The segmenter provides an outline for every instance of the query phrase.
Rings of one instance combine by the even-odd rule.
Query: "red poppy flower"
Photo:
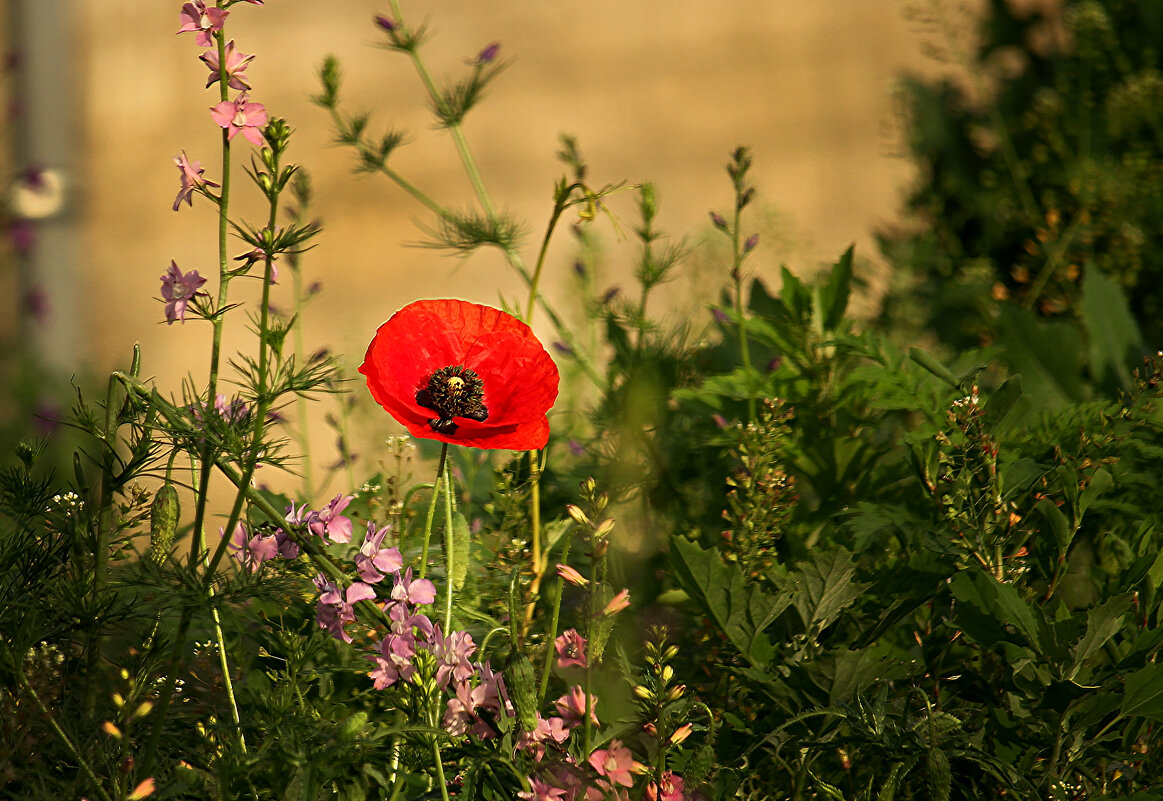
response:
[[[495,308],[453,299],[419,300],[398,311],[379,328],[358,371],[366,376],[371,396],[414,436],[485,449],[535,450],[544,447],[550,434],[546,414],[557,397],[559,379],[557,366],[526,324]]]

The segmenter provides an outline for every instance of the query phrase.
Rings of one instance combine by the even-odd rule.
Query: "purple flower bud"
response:
[[[602,297],[602,302],[609,303],[613,301],[620,293],[620,287],[615,286],[608,289]]]
[[[555,341],[553,344],[554,349],[563,354],[569,356],[573,355],[574,351],[567,343],[560,341]]]
[[[727,229],[727,221],[720,215],[713,210],[709,212],[712,222],[716,228],[726,231]]]
[[[397,24],[387,16],[382,14],[380,15],[376,15],[375,20],[376,25],[385,31],[390,33],[395,31],[397,28]]]
[[[480,65],[486,64],[494,61],[498,53],[500,46],[500,42],[493,42],[480,51],[475,62]]]
[[[575,456],[581,456],[585,454],[586,450],[583,444],[579,440],[573,439],[568,440],[568,446],[571,452]]]
[[[712,307],[712,314],[715,320],[720,323],[726,323],[729,319],[728,315],[719,307]]]
[[[758,242],[759,238],[758,234],[753,234],[744,242],[743,252],[748,253],[755,248]]]
[[[576,275],[580,277],[585,277],[586,273],[586,269],[584,263],[580,260],[576,260],[573,264],[573,268]]]
[[[776,356],[767,364],[767,369],[768,373],[773,372],[781,367],[782,363],[782,356]]]
[[[712,418],[714,422],[719,429],[724,429],[728,427],[729,423],[722,415],[718,413],[712,414]]]
[[[317,281],[310,284],[307,291],[307,296],[313,296],[317,294],[322,290],[322,283]]]

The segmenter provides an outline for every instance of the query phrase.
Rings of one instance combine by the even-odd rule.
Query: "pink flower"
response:
[[[249,90],[251,87],[244,73],[248,66],[255,56],[235,51],[235,44],[232,39],[224,47],[225,61],[225,73],[227,77],[227,85],[232,88],[240,90]],[[210,71],[206,84],[207,88],[221,79],[222,71],[218,53],[215,48],[202,53],[199,57]]]
[[[573,728],[581,724],[585,716],[586,706],[586,695],[580,686],[574,684],[569,692],[555,701],[555,706],[567,727]],[[599,725],[595,710],[598,700],[597,696],[590,695],[590,720],[595,725]]]
[[[367,534],[359,552],[355,557],[356,566],[362,580],[369,584],[377,583],[383,579],[385,574],[399,571],[403,564],[402,556],[397,547],[381,548],[382,542],[391,527],[385,526],[377,531],[374,523],[369,520]]]
[[[240,521],[236,527],[227,548],[233,552],[232,556],[249,572],[253,573],[257,571],[261,563],[279,555],[279,545],[275,534],[259,532],[248,538],[246,529]],[[220,536],[224,533],[220,527]]]
[[[575,629],[571,628],[562,633],[554,642],[557,655],[557,667],[560,669],[572,666],[583,668],[587,667],[586,648],[586,639],[579,634]]]
[[[333,543],[349,543],[352,535],[352,520],[340,514],[350,503],[354,496],[346,496],[338,495],[329,502],[328,506],[317,512],[312,512],[308,519],[308,525],[311,532],[317,536],[324,538]]]
[[[412,570],[409,566],[403,576],[397,578],[391,593],[392,600],[405,601],[412,604],[431,604],[435,599],[435,587],[430,580],[422,579],[412,580]]]
[[[532,732],[521,732],[516,743],[518,748],[532,754],[534,760],[540,762],[545,753],[545,743],[551,740],[559,745],[569,737],[570,732],[563,719],[559,717],[543,718],[537,712],[535,726]]]
[[[354,605],[358,601],[375,599],[375,593],[372,587],[361,582],[354,582],[343,592],[333,583],[327,580],[322,574],[318,574],[314,580],[315,586],[322,592],[317,603],[316,619],[319,626],[327,630],[337,639],[349,643],[353,640],[345,631],[345,624],[355,622]]]
[[[411,659],[415,655],[414,637],[410,643],[408,639],[394,635],[389,635],[379,644],[380,655],[370,657],[377,667],[368,674],[373,680],[375,689],[384,689],[401,680],[407,681],[416,670]]]
[[[613,784],[628,787],[633,785],[632,771],[642,770],[642,766],[634,760],[632,754],[617,738],[610,740],[609,748],[595,750],[589,757],[589,763],[600,775],[610,780]]]
[[[161,278],[162,286],[161,291],[163,298],[166,302],[165,313],[169,325],[176,320],[183,322],[188,303],[198,295],[207,296],[206,292],[198,291],[207,279],[201,277],[196,270],[183,274],[172,259],[168,270]]]
[[[662,775],[661,782],[657,783],[652,781],[646,786],[646,798],[650,801],[684,801],[684,781],[682,777],[670,771],[666,771]]]
[[[256,146],[261,146],[263,141],[261,129],[268,122],[266,109],[262,104],[249,102],[248,93],[242,91],[234,101],[222,101],[211,108],[212,118],[218,125],[228,131],[228,140],[232,140],[240,130],[246,139]]]
[[[211,34],[222,29],[229,11],[211,6],[207,7],[204,0],[195,0],[183,4],[180,13],[180,21],[182,25],[177,33],[190,32],[196,32],[195,40],[198,45],[204,47],[211,47],[213,42]]]
[[[467,631],[453,631],[446,639],[438,626],[434,628],[431,651],[437,662],[436,683],[442,689],[447,687],[451,679],[463,682],[473,675],[474,670],[468,658],[476,651],[476,645]]]
[[[184,151],[173,160],[179,169],[181,186],[173,205],[173,210],[177,212],[183,200],[192,206],[192,195],[194,190],[207,186],[218,187],[220,184],[201,177],[204,172],[197,160],[190,162]]]
[[[530,790],[518,792],[518,797],[530,801],[565,801],[565,797],[566,790],[554,786],[542,781],[536,777],[529,777]]]

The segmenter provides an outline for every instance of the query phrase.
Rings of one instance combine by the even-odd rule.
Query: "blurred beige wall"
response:
[[[753,146],[760,205],[779,211],[807,261],[833,258],[852,241],[872,260],[871,230],[894,217],[911,170],[899,157],[891,89],[902,70],[930,67],[897,0],[762,0],[727,2],[592,0],[586,3],[450,0],[404,4],[405,13],[430,20],[433,36],[423,52],[437,75],[453,75],[485,45],[496,39],[511,66],[465,125],[495,202],[529,221],[528,262],[547,215],[552,182],[564,171],[554,156],[561,131],[578,136],[593,182],[653,180],[661,197],[663,226],[675,233],[705,231],[708,208],[727,208],[730,188],[722,168],[736,143]],[[326,288],[306,319],[308,341],[357,358],[375,326],[397,307],[419,295],[455,295],[490,303],[519,294],[519,284],[493,253],[480,254],[465,264],[407,244],[416,241],[424,210],[381,177],[351,175],[351,153],[330,145],[331,131],[324,113],[309,102],[321,58],[334,52],[344,61],[348,107],[376,109],[374,123],[408,130],[411,142],[394,156],[392,165],[444,202],[461,207],[472,199],[448,137],[432,129],[417,80],[405,57],[373,46],[381,40],[370,20],[386,6],[367,0],[269,0],[264,7],[236,4],[227,29],[241,51],[258,54],[249,71],[255,99],[296,127],[292,155],[315,177],[317,213],[327,225],[304,269]],[[206,72],[191,34],[177,35],[179,1],[137,0],[122,4],[114,26],[104,4],[80,3],[88,51],[84,68],[86,119],[83,185],[85,221],[86,363],[99,371],[117,365],[134,339],[144,343],[149,370],[171,385],[189,368],[199,375],[205,341],[203,324],[163,325],[158,279],[170,259],[209,274],[215,261],[214,213],[205,200],[174,214],[170,209],[178,180],[170,159],[183,148],[216,176],[218,130],[207,113],[218,92],[202,90]],[[772,249],[783,244],[764,241],[752,266],[761,272],[773,271]],[[551,272],[568,265],[568,235],[552,256]],[[234,208],[260,213],[254,194],[236,180],[244,200]],[[239,137],[236,163],[246,158],[250,147]],[[632,225],[630,197],[617,207]],[[625,267],[630,251],[614,257]]]
[[[730,0],[726,2],[595,0],[586,3],[446,0],[436,4],[404,1],[410,20],[429,19],[432,36],[422,53],[437,76],[456,76],[484,45],[496,40],[510,66],[466,123],[467,135],[496,204],[527,220],[526,261],[532,263],[561,165],[555,158],[560,132],[577,135],[594,183],[654,181],[661,203],[661,225],[673,234],[708,235],[707,209],[729,209],[731,189],[722,167],[736,144],[753,146],[758,194],[754,227],[766,234],[749,267],[775,277],[781,259],[802,270],[834,258],[852,242],[875,265],[872,231],[894,219],[912,171],[901,157],[892,83],[905,70],[934,70],[903,0]],[[344,62],[346,107],[374,109],[373,125],[407,129],[410,142],[393,156],[392,165],[445,204],[464,208],[472,199],[451,141],[432,126],[418,81],[405,56],[382,49],[372,16],[388,8],[375,0],[267,0],[266,6],[235,5],[226,30],[242,52],[258,54],[248,71],[255,99],[296,128],[291,155],[312,174],[324,232],[304,261],[307,281],[321,280],[324,290],[303,319],[308,351],[326,347],[356,366],[376,326],[396,308],[420,296],[455,296],[486,303],[523,296],[520,283],[495,253],[481,253],[465,263],[414,246],[425,211],[382,177],[351,174],[352,154],[333,145],[326,114],[308,100],[317,89],[316,69],[326,54],[336,53]],[[133,341],[144,346],[144,372],[174,393],[188,373],[202,383],[209,349],[206,323],[165,326],[158,279],[170,261],[212,276],[215,260],[215,211],[204,199],[172,213],[178,178],[171,159],[183,149],[217,179],[219,130],[208,114],[218,89],[203,90],[206,73],[192,34],[176,35],[180,0],[128,0],[118,5],[77,2],[85,105],[81,186],[84,263],[76,267],[84,311],[78,326],[78,365],[97,375],[125,365]],[[570,265],[572,238],[564,230],[550,256],[547,291],[562,307],[570,300],[553,279]],[[612,282],[632,270],[633,247],[616,247],[610,226],[600,223],[609,242]],[[259,200],[236,172],[236,213],[262,220]],[[703,273],[702,282],[673,295],[687,300],[718,293]],[[230,325],[227,353],[244,337],[245,318],[237,314]],[[628,230],[636,223],[629,194],[614,204]],[[256,282],[241,281],[236,299],[254,298]],[[237,138],[235,168],[249,157],[250,146]]]

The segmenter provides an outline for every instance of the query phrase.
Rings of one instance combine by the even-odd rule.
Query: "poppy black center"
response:
[[[488,412],[483,402],[483,382],[476,372],[460,365],[451,365],[434,372],[425,386],[416,393],[416,401],[419,405],[437,412],[438,416],[427,421],[434,431],[449,436],[454,435],[459,425],[454,421],[454,417],[463,417],[480,422],[488,418]]]

